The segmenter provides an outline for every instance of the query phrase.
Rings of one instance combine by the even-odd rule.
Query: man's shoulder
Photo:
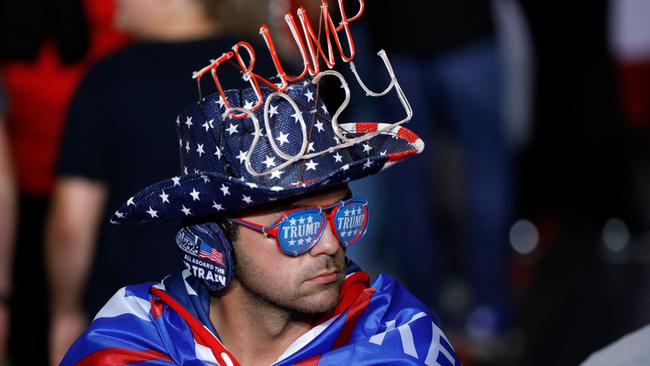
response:
[[[421,360],[425,364],[434,364],[439,363],[453,365],[461,365],[450,343],[440,326],[436,317],[428,307],[408,291],[408,289],[388,274],[380,274],[370,286],[376,290],[368,307],[364,321],[366,329],[373,329],[366,336],[360,339],[365,348],[372,349],[375,356],[384,353],[392,355],[399,354],[404,358]]]

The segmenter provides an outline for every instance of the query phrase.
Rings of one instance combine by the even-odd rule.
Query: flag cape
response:
[[[200,282],[186,270],[169,276],[160,283],[148,283],[126,287],[119,290],[99,312],[86,332],[77,339],[63,360],[62,365],[122,365],[136,363],[140,365],[238,365],[236,359],[221,343],[209,319],[210,294]],[[333,311],[325,315],[317,325],[290,345],[274,364],[279,366],[290,365],[446,365],[460,365],[451,345],[439,327],[436,319],[426,307],[390,276],[382,274],[369,287],[367,273],[348,269],[348,274],[341,291],[339,304]]]

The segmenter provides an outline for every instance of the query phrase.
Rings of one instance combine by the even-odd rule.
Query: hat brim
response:
[[[385,168],[407,157],[421,152],[425,146],[422,140],[413,132],[403,127],[397,127],[376,136],[390,136],[392,149],[377,149],[363,157],[308,181],[296,182],[283,186],[263,186],[227,175],[213,172],[197,172],[163,180],[147,187],[133,196],[116,211],[109,220],[112,224],[131,223],[149,223],[216,214],[223,214],[230,210],[246,208],[279,199],[287,198],[311,191],[334,186],[375,174]],[[352,134],[371,133],[383,129],[386,124],[361,122],[340,125]]]

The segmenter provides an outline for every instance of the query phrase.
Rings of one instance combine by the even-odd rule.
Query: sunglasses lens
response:
[[[334,216],[334,222],[339,238],[344,245],[350,245],[359,241],[365,233],[369,219],[369,212],[366,202],[352,201],[339,208]]]
[[[289,214],[279,227],[278,234],[278,240],[283,251],[287,254],[292,256],[296,256],[306,252],[316,244],[323,230],[324,224],[323,215],[317,210],[299,211]]]

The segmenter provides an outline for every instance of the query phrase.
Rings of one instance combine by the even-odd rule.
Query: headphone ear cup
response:
[[[226,237],[222,229],[216,223],[203,223],[201,224],[184,226],[180,228],[176,235],[176,243],[183,253],[183,262],[191,274],[203,282],[211,292],[216,292],[228,286],[235,272],[234,258],[232,252],[232,245]]]

